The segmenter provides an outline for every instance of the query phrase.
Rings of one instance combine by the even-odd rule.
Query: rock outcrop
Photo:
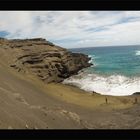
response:
[[[77,73],[80,70],[87,67],[91,66],[93,64],[88,63],[90,59],[88,56],[80,53],[73,53],[69,51],[68,50],[55,45],[52,43],[41,38],[27,39],[22,40],[20,39],[16,39],[10,40],[2,38],[0,38],[0,58],[7,62],[9,66],[13,68],[19,72],[26,74],[26,73],[35,75],[40,79],[47,83],[52,82],[60,82],[72,75]]]

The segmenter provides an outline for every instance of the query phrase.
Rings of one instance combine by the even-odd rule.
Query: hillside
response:
[[[59,82],[63,81],[64,78],[67,78],[72,75],[77,73],[77,72],[83,68],[89,67],[91,64],[88,63],[90,59],[87,55],[82,54],[78,53],[73,53],[65,49],[55,45],[52,43],[41,38],[27,39],[22,40],[18,39],[9,40],[1,38],[0,41],[0,58],[4,61],[2,62],[6,64],[13,68],[17,71],[23,74],[26,74],[35,75],[40,79],[47,83],[52,82]]]
[[[0,41],[0,129],[63,129],[69,129],[67,128],[76,129],[103,129],[136,128],[140,128],[140,111],[139,113],[140,96],[136,95],[128,96],[124,97],[106,96],[101,95],[94,93],[88,93],[73,86],[65,85],[60,83],[63,79],[68,77],[76,73],[83,68],[89,67],[91,64],[88,63],[89,59],[87,55],[74,53],[55,45],[43,39],[37,38],[38,39],[13,40],[9,40],[1,38]],[[138,100],[137,104],[134,102],[136,97]],[[106,98],[108,99],[108,103],[104,103]]]

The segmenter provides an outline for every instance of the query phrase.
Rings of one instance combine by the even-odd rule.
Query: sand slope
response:
[[[139,104],[133,104],[135,96],[121,97],[107,97],[109,103],[105,105],[105,97],[98,95],[91,95],[77,88],[60,84],[54,84],[46,85],[35,79],[33,77],[29,79],[29,77],[22,75],[16,73],[7,67],[1,65],[0,68],[0,128],[13,129],[17,128],[20,129],[37,129],[41,128],[45,129],[64,128],[64,129],[71,128],[77,129],[78,128],[82,129],[95,128],[140,128],[140,123],[139,114],[140,116],[139,108]],[[140,98],[137,96],[138,100]]]
[[[18,77],[18,75],[14,75],[14,73],[9,71],[8,68],[2,67],[0,65],[0,128],[35,128],[82,128],[82,126],[79,121],[79,116],[75,113],[67,111],[63,108],[61,107],[61,103],[55,99],[49,96],[45,93],[42,90],[26,80],[25,81],[23,76]],[[65,126],[64,124],[65,121]]]

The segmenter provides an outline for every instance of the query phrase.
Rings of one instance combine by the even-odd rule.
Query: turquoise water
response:
[[[89,71],[95,73],[109,75],[118,74],[128,76],[140,76],[140,46],[120,46],[116,47],[101,47],[89,48],[75,49],[71,49],[71,51],[76,52],[87,54],[91,57],[92,57],[92,63],[95,64],[95,67],[93,67],[89,68]]]
[[[83,48],[71,49],[72,52],[75,52],[87,54],[92,60],[90,61],[94,64],[92,67],[84,69],[84,70],[77,75],[75,75],[67,79],[62,83],[67,84],[69,84],[74,85],[84,90],[91,92],[95,91],[95,92],[106,95],[121,96],[127,95],[131,95],[136,92],[140,92],[140,46],[117,46],[115,47],[103,47]]]

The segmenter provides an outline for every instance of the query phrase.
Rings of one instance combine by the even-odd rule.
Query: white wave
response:
[[[94,67],[98,65],[95,61],[95,59],[100,58],[94,55],[88,55],[89,58],[91,58],[88,63],[92,63],[93,65],[90,67]]]
[[[87,56],[93,60],[99,58],[99,56],[91,55],[89,55]]]
[[[88,61],[88,63],[92,63],[92,59]]]
[[[92,55],[88,55],[89,59],[90,58],[94,57]]]
[[[137,50],[136,53],[137,57],[138,56],[140,55],[140,50]]]
[[[88,56],[90,59],[88,63],[93,63],[93,56],[92,55],[88,55]]]
[[[84,90],[89,92],[93,92],[94,91],[103,95],[121,96],[131,95],[136,92],[140,92],[140,78],[133,78],[133,79],[123,76],[119,75],[105,76],[107,77],[94,74],[88,74],[80,73],[79,75],[70,77],[71,78],[65,79],[63,83],[66,84],[74,85]]]

